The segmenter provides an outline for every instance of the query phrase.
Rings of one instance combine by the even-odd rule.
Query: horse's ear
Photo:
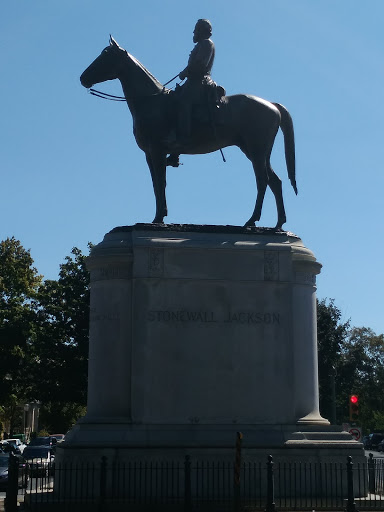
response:
[[[119,46],[118,44],[114,39],[110,34],[110,46],[120,47]]]

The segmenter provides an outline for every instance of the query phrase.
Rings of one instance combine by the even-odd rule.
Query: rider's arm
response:
[[[180,72],[179,77],[182,81],[183,80],[188,76],[188,65],[184,70]]]
[[[202,41],[195,46],[191,53],[189,58],[188,65],[179,75],[180,78],[183,79],[192,75],[203,75],[207,72],[207,68],[212,56],[214,49],[213,42],[208,39]]]

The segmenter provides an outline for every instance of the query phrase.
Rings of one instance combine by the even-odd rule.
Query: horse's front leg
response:
[[[146,158],[151,174],[156,202],[156,214],[153,223],[163,223],[164,216],[167,216],[167,208],[165,191],[166,185],[166,153],[159,150],[153,150],[146,153]]]

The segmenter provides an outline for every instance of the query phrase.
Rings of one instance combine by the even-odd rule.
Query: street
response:
[[[27,489],[19,489],[18,494],[23,495],[25,490],[34,492],[38,492],[45,491],[53,486],[53,477],[48,478],[44,477],[43,478],[39,477],[38,478],[32,477],[29,482]],[[2,489],[0,492],[0,501],[6,497],[6,491]]]

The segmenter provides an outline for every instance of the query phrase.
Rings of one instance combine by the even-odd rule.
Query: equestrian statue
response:
[[[126,101],[133,117],[134,136],[139,147],[144,151],[151,174],[156,202],[156,213],[153,223],[162,223],[167,214],[166,193],[166,165],[179,166],[179,154],[204,154],[216,151],[228,146],[238,146],[252,163],[256,179],[257,193],[254,211],[244,226],[253,226],[260,220],[263,202],[267,186],[271,189],[275,197],[278,219],[275,229],[281,229],[286,220],[282,191],[282,183],[271,167],[270,157],[277,131],[280,127],[284,136],[285,156],[289,179],[296,194],[294,133],[292,119],[286,108],[278,103],[273,103],[252,95],[241,94],[226,96],[224,89],[211,80],[211,71],[216,50],[211,39],[212,29],[209,20],[201,19],[196,24],[193,35],[194,47],[190,55],[187,66],[175,78],[186,79],[185,83],[174,90],[167,89],[134,57],[125,50],[110,36],[110,43],[82,74],[80,80],[83,87],[92,88],[95,84],[114,79],[120,80]],[[111,96],[92,90],[96,95]]]

